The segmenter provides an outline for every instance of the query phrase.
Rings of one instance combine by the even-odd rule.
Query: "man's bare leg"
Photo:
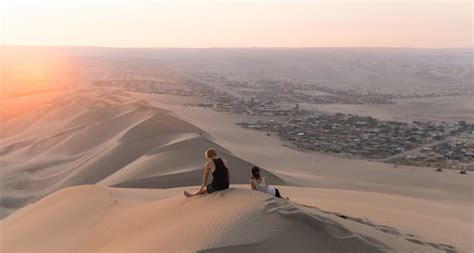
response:
[[[184,191],[184,195],[187,197],[195,196],[198,195],[203,194],[207,192],[207,189],[204,187],[199,190],[193,193],[187,192],[189,191]]]

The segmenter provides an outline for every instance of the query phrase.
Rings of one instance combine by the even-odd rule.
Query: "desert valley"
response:
[[[467,49],[328,48],[286,49],[140,49],[89,47],[38,47],[2,46],[0,142],[0,252],[469,252],[473,252],[474,97],[472,51]],[[231,188],[221,192],[186,198],[182,191],[197,189],[201,181],[205,161],[204,152],[211,147],[228,161],[231,173]],[[290,200],[280,199],[250,189],[250,168],[255,165],[262,168],[261,173]]]

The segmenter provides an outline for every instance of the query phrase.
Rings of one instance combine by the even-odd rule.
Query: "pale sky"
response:
[[[296,1],[249,0],[221,1],[150,1],[64,0],[60,1],[28,0],[6,1],[0,3],[1,11],[0,30],[1,44],[26,45],[63,45],[86,46],[131,47],[472,47],[472,2],[450,1]]]

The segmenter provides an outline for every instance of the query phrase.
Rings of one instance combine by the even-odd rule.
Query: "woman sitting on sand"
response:
[[[221,158],[218,158],[216,151],[212,149],[208,149],[205,153],[205,156],[208,160],[205,165],[205,168],[203,177],[203,181],[200,189],[193,193],[189,193],[188,191],[184,191],[184,195],[188,197],[194,196],[206,193],[211,193],[217,191],[224,190],[229,188],[229,170],[227,165],[227,161]],[[211,183],[207,184],[209,173],[212,173],[213,179]]]
[[[278,189],[270,186],[266,183],[265,178],[260,176],[260,171],[259,167],[254,166],[251,170],[252,175],[250,183],[251,185],[252,190],[255,190],[271,194],[271,195],[279,198],[283,198],[282,197]],[[289,199],[288,197],[285,199]]]

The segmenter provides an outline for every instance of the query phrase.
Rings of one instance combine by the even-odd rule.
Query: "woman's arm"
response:
[[[256,187],[254,180],[251,181],[251,186],[252,190],[257,190]]]
[[[202,183],[201,188],[203,188],[207,186],[207,183],[209,175],[210,167],[210,163],[206,163],[204,172],[203,179]]]
[[[224,159],[222,159],[224,163],[224,164],[228,170],[228,179],[230,179],[231,178],[230,169],[226,160]]]

